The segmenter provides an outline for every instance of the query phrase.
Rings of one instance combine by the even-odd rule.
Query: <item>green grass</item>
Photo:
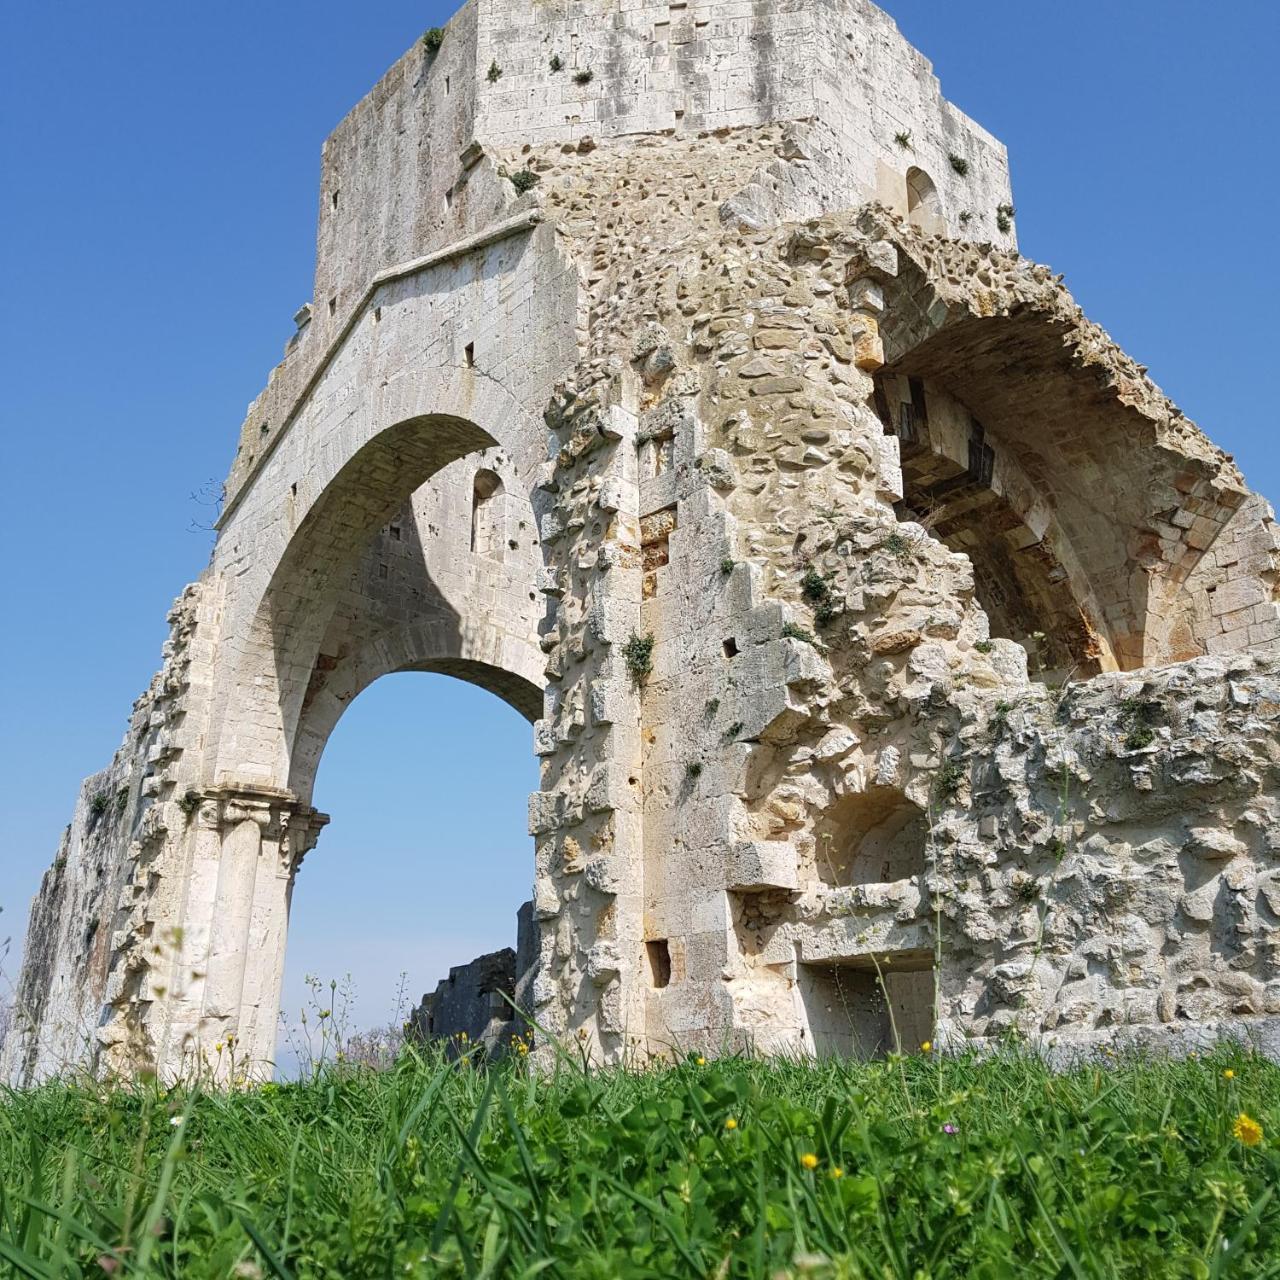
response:
[[[1180,1063],[1130,1060],[1053,1075],[1028,1055],[986,1060],[916,1057],[884,1063],[688,1062],[659,1071],[583,1073],[570,1067],[536,1080],[513,1065],[488,1070],[406,1058],[391,1072],[323,1072],[314,1081],[221,1095],[57,1085],[6,1097],[0,1105],[0,1274],[36,1277],[440,1277],[898,1277],[1231,1277],[1280,1275],[1280,1146],[1280,1069],[1224,1048],[1210,1058]],[[1268,1136],[1249,1148],[1231,1130],[1241,1110],[1262,1123]]]

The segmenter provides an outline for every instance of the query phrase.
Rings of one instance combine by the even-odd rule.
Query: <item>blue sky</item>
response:
[[[450,10],[432,3],[187,4],[15,3],[0,14],[0,356],[3,456],[0,546],[6,588],[0,654],[6,692],[0,730],[0,932],[21,936],[28,903],[68,818],[79,778],[105,764],[122,737],[130,705],[156,669],[168,604],[208,558],[210,535],[188,529],[210,513],[190,496],[226,473],[244,410],[281,354],[296,306],[309,298],[322,138],[424,28],[444,22]],[[1273,432],[1277,261],[1280,9],[1272,0],[1073,0],[890,0],[885,6],[934,64],[948,97],[1009,144],[1022,251],[1063,271],[1078,300],[1220,444],[1235,454],[1255,488],[1280,498],[1280,455]],[[335,816],[299,879],[285,1005],[297,1009],[305,972],[356,979],[360,1022],[387,1017],[401,969],[415,998],[454,962],[514,939],[514,909],[528,892],[532,863],[524,800],[537,781],[527,724],[494,697],[443,676],[407,675],[381,681],[361,697],[335,732],[318,777],[316,802]]]

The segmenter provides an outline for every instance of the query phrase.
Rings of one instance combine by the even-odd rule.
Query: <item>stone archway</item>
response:
[[[222,711],[212,726],[208,760],[213,783],[204,792],[189,860],[183,953],[199,959],[180,998],[171,1001],[161,1060],[209,1058],[209,1046],[237,1037],[241,1058],[261,1074],[272,1060],[292,890],[299,865],[327,819],[310,806],[316,768],[331,731],[357,694],[383,675],[406,670],[440,671],[485,687],[532,720],[542,711],[543,660],[536,636],[545,605],[536,585],[543,560],[526,457],[475,422],[451,413],[412,416],[374,433],[333,471],[303,512],[285,511],[292,530],[254,606],[235,601],[244,634],[227,636],[235,656],[215,697]],[[503,501],[503,557],[473,545],[471,514],[477,473]]]

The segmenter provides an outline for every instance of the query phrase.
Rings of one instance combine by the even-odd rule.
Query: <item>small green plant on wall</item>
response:
[[[581,86],[585,86],[591,82],[593,78],[593,72],[590,68],[577,71],[573,77],[574,83]]]
[[[967,176],[969,169],[968,161],[963,157],[953,153],[948,156],[949,163],[953,171],[961,177]]]
[[[443,28],[433,27],[424,32],[422,39],[423,46],[429,54],[435,54],[441,47],[445,33]]]
[[[503,73],[502,68],[493,60],[487,73],[487,79],[490,84],[495,84],[501,77]]]
[[[518,171],[507,176],[518,194],[526,193],[539,183],[540,179],[538,174],[526,168]]]
[[[557,73],[563,69],[563,61],[558,54],[552,54],[549,60],[549,68],[552,73]]]
[[[908,150],[913,148],[910,130],[905,130],[895,133],[894,138],[895,142],[900,148]]]
[[[642,636],[633,631],[624,648],[624,659],[634,682],[639,685],[643,683],[652,672],[652,653],[655,641],[654,633],[648,633]]]

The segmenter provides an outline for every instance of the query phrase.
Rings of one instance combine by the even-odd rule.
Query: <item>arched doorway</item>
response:
[[[437,672],[482,686],[532,722],[541,712],[545,661],[537,635],[547,607],[538,587],[542,559],[529,450],[500,442],[510,424],[499,420],[491,431],[453,415],[411,417],[376,433],[308,493],[305,479],[297,484],[296,511],[286,507],[290,528],[254,608],[233,637],[240,660],[219,692],[212,751],[215,778],[192,865],[201,911],[190,928],[198,949],[207,945],[208,963],[193,983],[171,1032],[183,1055],[209,1058],[209,1047],[234,1032],[259,1074],[270,1066],[275,1040],[292,896],[298,866],[326,819],[313,806],[314,783],[329,737],[355,698],[376,681],[399,672]],[[476,497],[499,506],[482,547],[476,539]],[[533,878],[532,844],[517,895],[523,902]],[[229,840],[243,855],[221,856]],[[212,906],[207,927],[201,917],[206,903]]]
[[[277,1047],[277,1072],[287,1075],[356,1030],[395,1030],[409,1010],[457,965],[516,944],[517,908],[530,897],[534,871],[532,842],[527,833],[527,796],[538,784],[527,716],[474,669],[469,681],[441,672],[400,672],[378,679],[355,699],[330,734],[316,772],[314,800],[333,817],[320,846],[308,857],[294,887],[282,997],[282,1025]],[[313,1007],[304,1025],[299,1015],[316,1000],[307,978],[318,979],[318,995],[337,1004],[338,1029],[320,1027]]]

